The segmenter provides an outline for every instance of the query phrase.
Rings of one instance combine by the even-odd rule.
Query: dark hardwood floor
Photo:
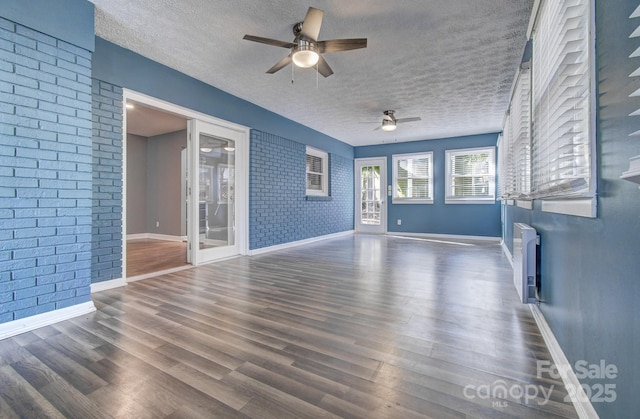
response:
[[[169,241],[153,239],[136,239],[127,241],[127,277],[129,278],[179,267],[188,266],[187,259],[187,243],[178,241]]]
[[[448,243],[383,236],[356,235],[251,257],[241,257],[136,282],[124,287],[93,294],[97,312],[0,341],[0,417],[76,417],[189,418],[196,417],[311,418],[334,417],[361,418],[534,418],[577,417],[561,381],[536,376],[537,360],[552,360],[527,306],[519,304],[511,278],[511,269],[498,244]]]

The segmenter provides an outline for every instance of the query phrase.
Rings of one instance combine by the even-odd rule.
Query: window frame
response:
[[[535,130],[535,123],[542,124],[549,122],[537,120],[536,109],[538,105],[538,95],[540,91],[548,88],[548,86],[538,86],[535,71],[540,59],[536,59],[536,37],[539,37],[541,16],[551,4],[549,0],[542,0],[537,3],[529,25],[528,34],[533,43],[532,64],[533,68],[532,77],[532,120],[531,157],[532,163],[531,176],[531,193],[530,198],[540,200],[542,211],[559,213],[593,218],[597,217],[597,175],[595,118],[596,114],[596,80],[595,73],[596,69],[595,34],[595,0],[585,0],[586,13],[588,14],[585,18],[586,24],[585,35],[586,39],[582,38],[586,45],[586,61],[587,68],[584,74],[587,79],[587,92],[585,97],[588,103],[585,107],[585,115],[584,119],[588,138],[585,148],[588,153],[584,159],[589,163],[588,174],[580,178],[589,183],[586,188],[578,188],[579,182],[567,182],[558,186],[543,188],[538,186],[546,179],[540,177],[538,161],[541,157],[537,154],[540,150],[549,148],[544,146],[550,139],[538,139]],[[554,56],[555,62],[564,62],[565,56]],[[542,158],[546,158],[549,154],[546,149]],[[561,113],[555,110],[551,113],[556,115]]]
[[[482,147],[459,149],[451,149],[445,150],[445,204],[495,204],[496,200],[496,146],[486,146]],[[489,185],[489,195],[485,197],[479,196],[457,196],[451,195],[453,176],[451,164],[451,157],[461,155],[485,154],[483,153],[489,153],[489,174],[490,178]]]
[[[307,145],[305,155],[305,187],[307,196],[329,196],[329,155],[327,152]],[[321,159],[322,172],[311,172],[307,164],[306,165],[307,156],[313,156]],[[308,176],[311,174],[321,176],[321,190],[314,189],[310,189],[307,187],[308,181]]]
[[[392,204],[434,204],[433,193],[433,151],[428,152],[400,154],[393,154],[392,157],[393,170],[392,181]],[[417,159],[420,158],[424,158],[428,159],[428,167],[427,180],[428,194],[429,198],[399,197],[397,185],[398,177],[398,168],[397,163],[401,160],[406,160],[409,158]],[[407,178],[405,179],[422,179],[418,177]]]

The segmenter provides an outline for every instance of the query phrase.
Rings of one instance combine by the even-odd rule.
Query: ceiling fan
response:
[[[395,110],[387,110],[382,113],[384,114],[381,125],[378,125],[374,130],[382,129],[384,131],[394,131],[397,127],[397,123],[402,123],[420,121],[421,119],[420,117],[398,118],[395,117]]]
[[[249,35],[245,35],[243,39],[279,47],[290,49],[290,54],[282,59],[266,72],[272,74],[280,70],[292,62],[297,66],[304,68],[317,67],[317,71],[325,77],[331,76],[333,71],[321,54],[342,51],[366,48],[367,44],[367,38],[339,39],[317,41],[322,22],[324,11],[310,6],[303,21],[296,23],[293,27],[294,41],[288,42]]]

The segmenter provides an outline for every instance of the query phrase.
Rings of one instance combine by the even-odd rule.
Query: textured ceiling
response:
[[[327,0],[302,1],[296,0],[90,0],[96,5],[96,34],[105,39],[304,125],[352,145],[364,145],[449,137],[500,131],[513,79],[524,50],[526,30],[533,0],[406,0],[392,1],[370,0],[355,1]],[[310,69],[295,69],[293,85],[291,66],[271,75],[264,73],[289,52],[285,49],[242,40],[245,33],[288,42],[293,40],[292,25],[303,19],[310,5],[325,11],[319,40],[366,37],[369,41],[366,49],[334,53],[324,55],[336,74],[325,79]],[[395,132],[374,131],[386,109],[396,110],[396,118],[421,117],[423,121],[400,124]]]

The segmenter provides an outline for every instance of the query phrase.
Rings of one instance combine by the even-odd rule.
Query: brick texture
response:
[[[0,322],[6,322],[89,301],[91,274],[91,190],[92,186],[91,163],[91,53],[87,51],[4,19],[0,18]]]
[[[305,161],[306,145],[256,130],[251,131],[250,162],[250,202],[249,235],[250,249],[256,249],[353,229],[354,200],[353,177],[353,160],[332,154],[329,157],[329,172],[330,198],[306,200]]]
[[[91,269],[92,283],[122,278],[122,178],[122,152],[123,112],[122,105],[123,95],[122,88],[99,80],[93,80],[92,87],[92,150],[93,154],[92,169],[93,188],[92,193],[92,242]]]

